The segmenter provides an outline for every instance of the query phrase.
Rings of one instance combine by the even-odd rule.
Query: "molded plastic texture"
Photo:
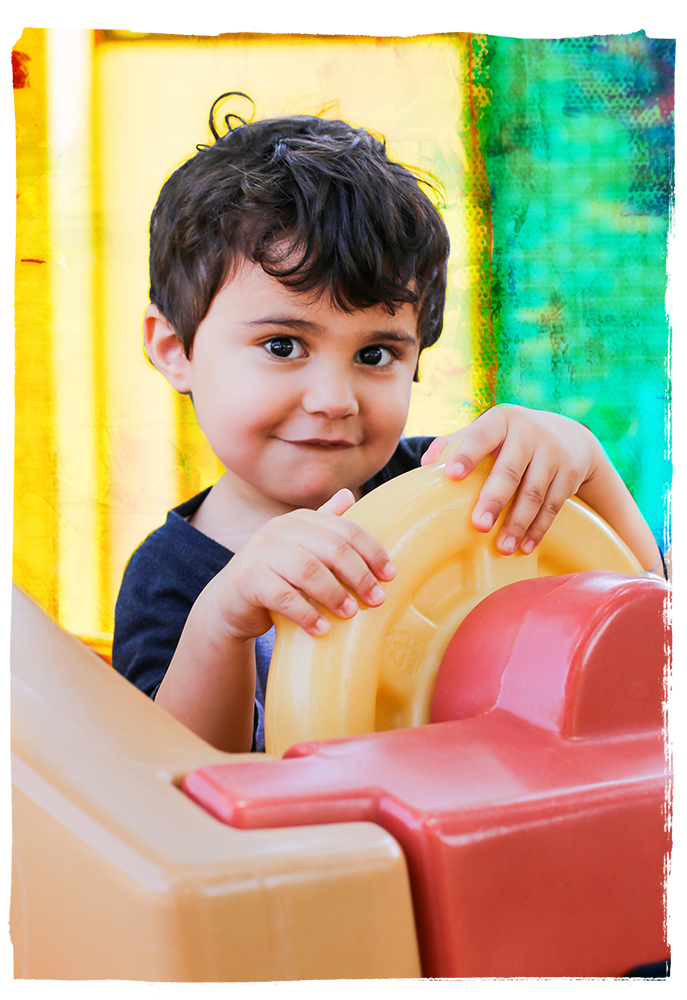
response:
[[[517,580],[600,569],[629,574],[642,574],[641,566],[624,542],[598,515],[580,501],[568,500],[543,540],[531,555],[502,556],[494,544],[504,513],[490,534],[479,533],[469,518],[494,460],[486,459],[463,481],[450,481],[439,464],[410,471],[366,495],[344,515],[364,527],[385,546],[398,572],[393,582],[385,585],[386,599],[380,608],[361,608],[353,619],[345,622],[323,610],[330,622],[330,633],[315,639],[281,616],[274,616],[277,633],[266,699],[265,733],[267,752],[280,757],[290,745],[303,740],[329,738],[428,723],[437,668],[456,628],[472,608],[491,592]],[[444,459],[456,442],[444,451]]]
[[[19,591],[14,598],[12,622],[13,860],[11,930],[17,979],[126,980],[195,982],[417,977],[420,969],[406,865],[397,843],[379,827],[364,823],[245,832],[224,828],[178,790],[182,775],[203,764],[251,759],[258,770],[265,757],[223,754],[199,739],[53,622]]]
[[[666,828],[667,777],[661,721],[663,681],[666,659],[663,608],[669,588],[659,580],[603,573],[517,582],[492,595],[461,625],[440,673],[447,714],[470,714],[459,720],[320,743],[315,740],[292,747],[284,760],[204,768],[186,777],[184,790],[224,822],[243,828],[374,820],[399,840],[409,864],[424,975],[434,977],[621,976],[634,967],[667,957],[664,927],[664,864],[670,841]],[[474,662],[454,661],[455,652],[474,656]]]

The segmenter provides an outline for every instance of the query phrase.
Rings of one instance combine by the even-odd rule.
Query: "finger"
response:
[[[332,513],[339,516],[349,509],[355,502],[355,496],[351,490],[344,488],[335,493],[325,504],[318,508],[319,511],[324,511]]]
[[[480,531],[490,531],[506,505],[516,493],[530,461],[530,452],[517,445],[512,447],[502,449],[481,491],[471,516],[473,525]]]
[[[376,555],[380,551],[382,559],[387,558],[380,546],[357,525],[349,524],[346,533],[325,532],[309,537],[302,550],[316,560],[329,572],[331,579],[323,577],[312,568],[312,584],[324,588],[333,581],[337,583],[331,597],[325,589],[315,590],[311,584],[309,565],[306,576],[294,581],[302,589],[336,613],[340,611],[343,617],[350,617],[357,609],[356,601],[345,601],[349,591],[365,605],[375,607],[383,603],[385,596],[378,577],[371,567],[372,556],[364,557],[362,553],[372,541],[372,552]]]
[[[327,549],[322,555],[324,563],[341,582],[364,604],[375,607],[384,602],[385,594],[379,583],[380,579],[389,580],[395,573],[388,560],[385,553],[380,557],[387,560],[381,567],[371,568],[375,565],[371,556],[365,557],[361,552],[367,545],[367,539],[359,540],[365,533],[354,524],[350,538],[330,536],[327,540]],[[378,551],[377,543],[374,543],[374,553]]]
[[[313,634],[318,630],[317,620],[321,615],[320,609],[314,606],[313,602],[342,618],[350,618],[358,611],[358,603],[335,576],[316,555],[296,544],[286,544],[274,550],[268,564],[264,565],[259,575],[251,580],[251,601],[283,615]]]
[[[395,570],[384,547],[371,535],[353,521],[334,515],[329,511],[300,511],[290,515],[285,515],[284,520],[290,519],[290,537],[307,549],[315,553],[340,577],[342,572],[346,574],[345,582],[358,588],[352,566],[360,566],[357,562],[351,563],[347,547],[351,549],[362,561],[370,573],[368,591],[373,587],[373,576],[377,580],[388,581],[394,578]]]
[[[498,455],[507,435],[507,423],[500,407],[494,407],[474,420],[465,431],[459,445],[446,461],[446,473],[451,479],[458,480],[465,478],[483,458],[489,455]]]
[[[256,596],[256,600],[269,611],[278,613],[292,622],[314,637],[323,635],[330,631],[330,623],[322,613],[302,595],[285,581],[280,579],[274,582],[271,590]]]
[[[421,466],[429,465],[438,462],[448,442],[449,437],[438,437],[433,440],[421,458]]]
[[[518,548],[530,526],[540,512],[545,503],[549,488],[555,476],[555,467],[550,466],[536,455],[522,476],[496,540],[497,549],[505,555],[510,555]]]
[[[460,440],[464,437],[468,429],[467,427],[463,427],[448,435],[436,438],[431,443],[427,450],[423,455],[421,459],[421,465],[428,465],[442,461],[446,461],[443,455],[451,444],[454,451],[459,445]]]
[[[264,563],[273,574],[283,579],[310,600],[314,600],[342,618],[352,617],[358,609],[357,599],[364,605],[375,607],[383,603],[385,596],[377,578],[350,540],[365,535],[364,541],[374,541],[359,526],[345,522],[340,534],[322,527],[322,523],[315,523],[310,529],[301,523],[299,532],[292,532],[288,539],[282,537],[278,546],[268,535],[262,539]],[[342,522],[330,515],[329,519],[336,526]],[[384,551],[374,542],[374,550]]]
[[[557,515],[566,499],[575,492],[578,484],[572,472],[559,470],[553,457],[536,452],[524,475],[509,509],[497,539],[497,547],[505,554],[511,554],[520,546],[525,553],[531,552],[541,539]],[[524,543],[533,541],[532,545]]]
[[[521,551],[526,554],[531,553],[541,541],[565,503],[576,492],[580,485],[568,476],[556,476],[550,485],[545,497],[538,512],[524,533],[520,545]]]

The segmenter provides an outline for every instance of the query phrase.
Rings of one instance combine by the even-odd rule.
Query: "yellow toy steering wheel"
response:
[[[441,464],[415,469],[383,485],[361,499],[343,515],[366,529],[384,546],[396,568],[396,579],[385,585],[386,599],[381,608],[361,608],[352,620],[343,621],[325,611],[331,626],[325,637],[313,638],[285,618],[275,615],[276,638],[266,695],[265,730],[267,752],[280,757],[294,743],[425,724],[429,721],[431,699],[437,670],[450,639],[469,611],[491,592],[517,580],[592,570],[642,574],[641,564],[606,522],[578,499],[568,500],[534,553],[503,556],[494,543],[506,511],[489,534],[477,532],[469,517],[494,461],[483,460],[466,479],[458,482],[448,479]]]

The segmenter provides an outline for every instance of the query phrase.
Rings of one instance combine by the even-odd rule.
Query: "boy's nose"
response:
[[[310,414],[322,413],[330,419],[340,419],[358,414],[359,409],[358,402],[351,379],[344,373],[334,370],[324,370],[320,368],[309,381],[302,401],[304,409]]]

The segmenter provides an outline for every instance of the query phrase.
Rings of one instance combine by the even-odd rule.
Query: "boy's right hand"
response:
[[[248,540],[210,584],[230,637],[239,640],[251,639],[266,632],[272,625],[271,612],[279,613],[313,636],[321,636],[329,630],[329,623],[313,602],[317,603],[342,619],[352,618],[359,608],[356,599],[370,607],[382,605],[385,595],[378,583],[393,580],[395,571],[386,552],[374,538],[356,524],[340,517],[356,500],[350,490],[341,490],[318,510],[300,509],[271,519]]]

